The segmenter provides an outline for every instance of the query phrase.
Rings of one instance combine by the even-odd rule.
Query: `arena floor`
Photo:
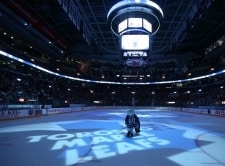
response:
[[[225,166],[225,159],[224,155],[225,149],[225,118],[180,112],[136,109],[135,112],[139,116],[141,123],[141,133],[131,138],[126,138],[126,129],[124,123],[124,119],[126,115],[126,109],[101,109],[97,110],[45,116],[33,118],[3,121],[0,121],[0,166],[62,166],[66,165],[79,166],[180,166]]]

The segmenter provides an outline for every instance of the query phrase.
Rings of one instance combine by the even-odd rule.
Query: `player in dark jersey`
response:
[[[128,137],[132,137],[133,135],[133,129],[135,129],[135,132],[138,133],[140,132],[140,121],[137,115],[135,114],[133,109],[127,111],[127,115],[125,119],[125,125],[126,123],[128,133],[127,134]]]

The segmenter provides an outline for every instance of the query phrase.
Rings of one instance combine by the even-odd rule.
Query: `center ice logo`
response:
[[[28,137],[30,143],[36,143],[48,140],[49,141],[53,141],[53,145],[51,148],[52,151],[58,151],[64,156],[66,165],[70,165],[78,163],[101,159],[114,156],[128,153],[132,151],[137,151],[154,148],[155,147],[169,145],[170,141],[160,138],[159,138],[154,134],[152,134],[152,129],[148,127],[143,127],[140,135],[131,139],[126,138],[126,129],[117,130],[122,127],[119,122],[112,122],[88,121],[82,121],[78,123],[77,122],[73,123],[61,124],[60,126],[67,130],[73,129],[73,132],[69,133],[58,134],[52,135],[37,135]],[[81,130],[86,132],[80,132]],[[84,131],[88,129],[90,131]]]

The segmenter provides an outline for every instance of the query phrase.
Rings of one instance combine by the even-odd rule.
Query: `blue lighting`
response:
[[[134,3],[140,3],[145,5],[149,5],[147,6],[152,7],[156,9],[161,13],[162,17],[164,17],[164,14],[162,10],[159,5],[151,1],[147,0],[135,0],[135,2],[132,0],[126,0],[122,1],[114,5],[109,11],[107,15],[107,19],[111,13],[116,9],[122,7],[122,6],[131,5]]]
[[[106,84],[110,84],[127,85],[142,85],[159,84],[168,84],[175,83],[186,82],[191,81],[198,80],[215,76],[225,73],[225,70],[221,70],[221,71],[205,75],[191,78],[179,80],[165,81],[147,82],[122,82],[104,81],[99,81],[95,80],[83,79],[66,75],[61,74],[51,71],[40,66],[38,66],[30,62],[26,61],[22,59],[7,53],[1,50],[0,51],[0,55],[4,56],[9,58],[27,65],[32,67],[50,74],[53,75],[60,77],[77,81],[86,82],[97,83]]]

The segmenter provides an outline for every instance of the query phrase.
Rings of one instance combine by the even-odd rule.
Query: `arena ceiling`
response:
[[[224,35],[225,23],[224,19],[225,13],[225,2],[217,0],[154,0],[162,9],[164,13],[164,17],[161,21],[161,25],[159,30],[151,39],[151,47],[147,64],[141,67],[129,68],[125,65],[121,57],[119,38],[112,33],[109,23],[107,20],[107,14],[110,9],[118,0],[58,0],[53,1],[39,0],[22,0],[18,1],[8,0],[4,0],[0,2],[1,28],[10,30],[18,35],[24,40],[46,53],[51,58],[51,62],[58,59],[72,59],[76,61],[80,61],[90,63],[94,67],[112,71],[117,70],[130,70],[140,71],[156,70],[166,67],[168,69],[174,68],[176,72],[185,72],[193,67],[193,64],[199,64],[211,61],[217,63],[218,57],[225,56],[218,53],[213,57],[214,52],[209,54],[204,53],[210,46]],[[76,18],[71,18],[69,13],[71,2],[76,6]],[[224,48],[220,48],[220,52],[223,52]]]

